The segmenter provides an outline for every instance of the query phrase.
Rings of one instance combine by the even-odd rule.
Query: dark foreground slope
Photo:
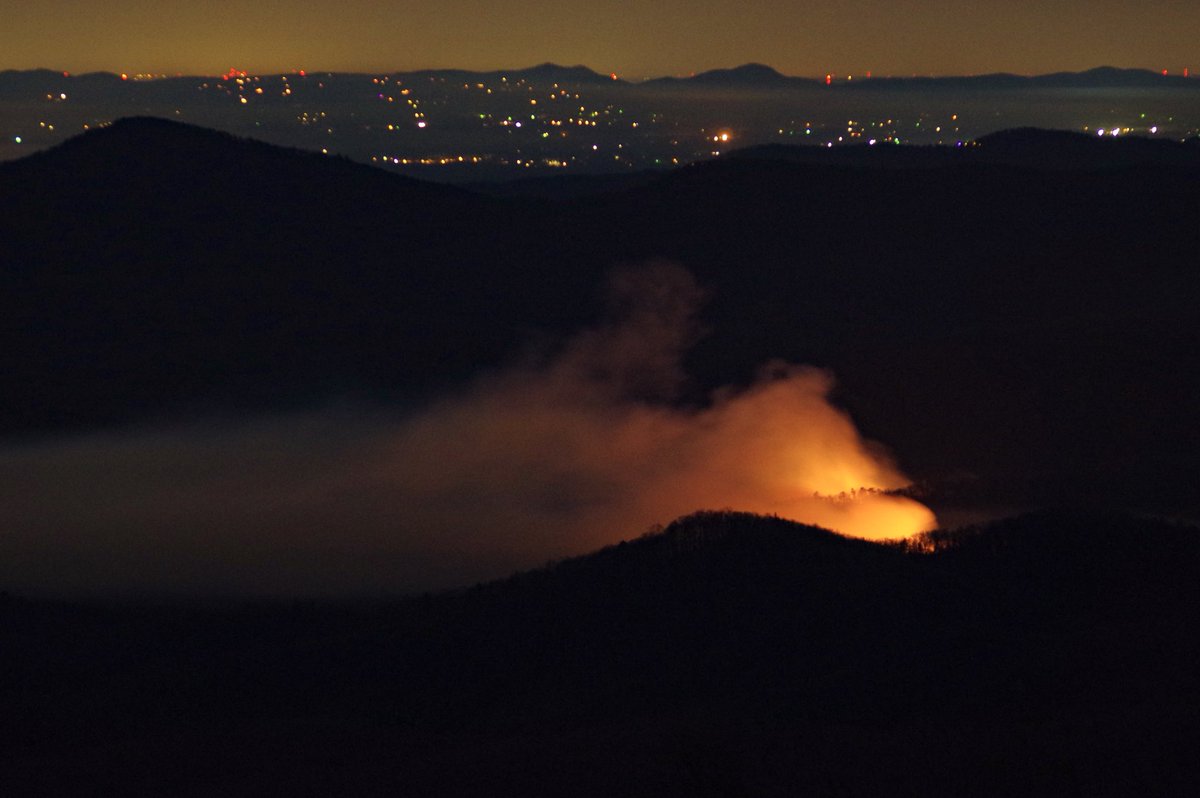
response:
[[[1,780],[47,794],[237,794],[842,795],[1183,794],[1199,773],[1190,741],[1200,734],[1195,663],[1200,650],[1200,538],[1195,530],[1118,516],[1035,515],[958,533],[940,533],[908,550],[855,541],[775,519],[724,513],[696,515],[662,532],[545,569],[461,592],[370,606],[111,607],[31,603],[8,597],[0,607]]]
[[[0,323],[4,434],[71,429],[217,410],[247,410],[306,404],[342,394],[415,391],[468,373],[519,345],[543,300],[541,265],[513,257],[513,216],[482,196],[391,175],[341,159],[280,148],[166,120],[126,119],[0,169]]]
[[[7,438],[141,421],[319,403],[336,396],[422,397],[510,356],[537,335],[552,339],[597,317],[603,275],[617,263],[668,257],[692,271],[711,294],[703,315],[708,333],[689,357],[694,401],[715,385],[748,381],[763,361],[779,357],[830,368],[841,383],[837,397],[867,434],[894,449],[906,471],[944,491],[949,476],[963,500],[1022,506],[1066,501],[1200,513],[1200,429],[1193,412],[1200,385],[1199,157],[1195,145],[1016,131],[953,151],[844,151],[830,161],[809,150],[719,160],[590,192],[572,182],[567,199],[490,198],[386,175],[336,159],[291,152],[173,123],[142,119],[114,124],[44,154],[0,167],[0,430]]]
[[[1052,171],[1105,170],[1155,165],[1194,169],[1200,161],[1200,137],[1179,141],[1162,138],[1099,136],[1070,131],[1019,128],[999,131],[957,146],[879,146],[864,144],[835,147],[768,145],[747,148],[730,153],[730,158],[814,164],[899,168],[949,167],[966,163],[1018,166]]]

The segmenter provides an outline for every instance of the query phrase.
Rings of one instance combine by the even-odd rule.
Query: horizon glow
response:
[[[1200,60],[1200,5],[1170,0],[1148,5],[1121,0],[1071,0],[1051,5],[1022,0],[992,6],[937,0],[916,8],[873,0],[832,4],[755,0],[735,6],[711,1],[610,4],[522,0],[500,7],[473,0],[398,5],[380,0],[348,0],[339,4],[300,5],[269,0],[231,20],[207,5],[170,0],[158,3],[51,0],[36,4],[1,0],[0,69],[52,68],[57,71],[213,75],[235,66],[262,74],[296,71],[383,72],[435,68],[486,70],[544,63],[585,64],[601,73],[637,79],[697,72],[752,62],[766,63],[788,75],[957,75],[1003,72],[1025,74],[1084,70],[1105,64],[1179,73]]]

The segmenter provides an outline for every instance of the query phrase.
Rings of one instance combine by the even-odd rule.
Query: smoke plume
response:
[[[768,364],[750,387],[720,389],[704,406],[684,407],[673,401],[685,379],[680,359],[696,335],[694,315],[703,293],[680,267],[659,265],[620,271],[613,277],[611,322],[576,335],[557,352],[481,376],[465,390],[398,419],[383,409],[346,408],[232,424],[100,434],[0,450],[0,587],[34,593],[317,594],[410,591],[466,583],[612,543],[694,510],[727,508],[773,514],[869,538],[902,537],[934,526],[933,514],[913,501],[880,493],[907,483],[878,447],[862,440],[848,417],[828,402],[831,380],[826,372],[782,363]]]

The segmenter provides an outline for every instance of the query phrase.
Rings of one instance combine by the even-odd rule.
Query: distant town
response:
[[[830,148],[848,145],[885,146],[899,144],[955,146],[1003,128],[1036,127],[1072,130],[1103,136],[1131,135],[1185,139],[1200,135],[1200,81],[1184,70],[1174,74],[1109,68],[1031,77],[1004,74],[941,78],[828,75],[817,78],[787,77],[766,66],[753,64],[686,77],[631,82],[585,68],[548,64],[521,70],[485,72],[442,70],[384,74],[312,73],[258,75],[234,68],[220,76],[202,77],[99,73],[79,75],[45,70],[0,72],[0,160],[16,159],[122,117],[148,115],[178,120],[278,144],[344,157],[394,171],[453,183],[564,173],[593,174],[662,169],[761,144],[802,144]]]

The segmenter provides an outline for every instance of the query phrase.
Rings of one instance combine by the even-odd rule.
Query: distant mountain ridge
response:
[[[653,86],[690,85],[713,86],[730,86],[772,88],[781,88],[791,86],[817,86],[817,81],[807,78],[786,76],[769,66],[758,63],[748,63],[736,67],[709,70],[685,77],[673,77],[669,76],[650,79],[637,85]]]
[[[952,89],[999,90],[1030,88],[1200,88],[1200,80],[1176,74],[1165,74],[1146,69],[1103,66],[1077,72],[1060,72],[1037,75],[1021,75],[1010,73],[995,73],[979,75],[949,76],[878,76],[869,78],[858,76],[853,80],[839,84],[848,89]]]
[[[308,74],[349,75],[379,74],[420,77],[482,79],[508,77],[516,80],[533,78],[580,85],[615,82],[632,85],[664,85],[677,84],[782,87],[809,87],[825,84],[824,78],[786,75],[766,64],[751,62],[732,67],[710,69],[686,76],[657,76],[638,81],[599,72],[585,65],[561,65],[551,61],[531,66],[509,69],[473,70],[449,67],[367,72],[310,70]],[[836,74],[831,88],[972,88],[976,89],[1125,87],[1169,88],[1200,88],[1200,78],[1159,72],[1147,69],[1101,66],[1085,70],[1026,75],[1004,72],[973,75],[854,76],[853,81]],[[44,68],[26,70],[0,69],[0,93],[8,85],[61,77],[67,73]],[[71,76],[99,80],[121,80],[118,74],[101,71]],[[214,76],[186,74],[165,76],[159,79],[194,79]],[[267,73],[265,78],[288,73]]]
[[[445,68],[390,72],[386,74],[401,77],[449,78],[471,80],[489,80],[501,78],[507,78],[514,81],[525,80],[536,80],[540,82],[552,83],[556,82],[571,85],[609,84],[615,82],[611,75],[603,75],[584,65],[566,66],[548,62],[530,67],[506,70],[500,69],[482,71]]]
[[[877,90],[949,89],[1002,90],[1037,88],[1185,88],[1200,89],[1200,80],[1180,75],[1168,75],[1144,69],[1132,69],[1104,66],[1078,72],[1060,72],[1029,76],[1010,73],[995,73],[978,75],[912,76],[877,76],[855,75],[852,80],[843,75],[830,75],[827,81],[807,77],[784,75],[768,65],[748,63],[737,67],[711,70],[685,77],[662,77],[648,80],[638,85],[659,86],[681,85],[774,88],[810,88],[821,86],[828,89],[854,91]]]

